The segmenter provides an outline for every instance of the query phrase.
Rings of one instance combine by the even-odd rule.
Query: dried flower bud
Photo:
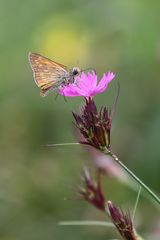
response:
[[[81,115],[79,115],[75,113],[73,113],[74,118],[76,122],[75,124],[77,128],[78,128],[85,139],[85,141],[81,142],[81,143],[89,145],[94,147],[102,151],[109,151],[110,149],[110,132],[111,128],[112,116],[111,111],[105,107],[103,109],[103,106],[98,114],[97,108],[93,99],[92,98],[88,98],[85,105],[82,109],[82,111]]]
[[[111,218],[114,225],[115,225],[123,239],[128,240],[141,240],[143,239],[139,236],[137,234],[133,226],[132,220],[131,219],[130,212],[128,211],[125,213],[114,205],[111,201],[108,201],[108,207]]]
[[[105,210],[105,199],[104,194],[102,190],[101,185],[100,176],[98,176],[96,181],[93,181],[93,180],[90,175],[87,169],[85,168],[83,172],[82,181],[83,179],[84,185],[84,186],[79,189],[78,193],[80,194],[81,198],[82,199],[87,201],[93,205],[97,208],[103,211]]]

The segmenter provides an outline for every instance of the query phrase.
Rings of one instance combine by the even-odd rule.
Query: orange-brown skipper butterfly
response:
[[[29,53],[29,61],[31,65],[31,67],[33,71],[34,77],[35,82],[37,85],[41,90],[40,92],[41,96],[45,96],[52,90],[57,90],[62,87],[75,82],[75,78],[81,73],[80,69],[77,67],[69,68],[66,66],[51,60],[39,54],[35,53]]]

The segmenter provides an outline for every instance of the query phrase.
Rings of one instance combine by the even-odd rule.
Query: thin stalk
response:
[[[80,143],[76,142],[72,142],[74,143],[61,143],[49,144],[43,145],[41,146],[47,147],[51,147],[64,146],[69,146],[76,145],[80,145]]]
[[[139,201],[142,188],[143,187],[139,186],[138,194],[137,195],[135,205],[133,211],[132,218],[132,222],[134,222],[136,212],[138,204]]]
[[[85,225],[92,226],[101,226],[114,227],[114,224],[110,222],[98,221],[63,221],[59,222],[59,225],[64,226],[78,226],[82,225],[81,226]]]
[[[148,194],[152,196],[156,202],[160,205],[160,199],[148,186],[133,173],[126,165],[122,163],[116,155],[110,151],[105,152],[107,153],[103,152],[108,155],[108,154],[123,168],[136,182],[140,184],[140,186],[148,192]]]

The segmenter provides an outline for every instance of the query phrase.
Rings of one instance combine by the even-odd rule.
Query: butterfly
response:
[[[56,90],[60,89],[60,88],[76,82],[76,77],[80,75],[81,71],[78,67],[69,68],[66,66],[49,59],[37,53],[31,53],[33,52],[29,53],[29,60],[31,67],[33,71],[34,77],[35,82],[40,89],[40,95],[44,97],[45,96],[52,90]]]

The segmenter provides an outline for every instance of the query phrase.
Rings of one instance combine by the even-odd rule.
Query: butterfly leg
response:
[[[66,102],[68,102],[66,97],[67,96],[63,95],[65,103]]]

